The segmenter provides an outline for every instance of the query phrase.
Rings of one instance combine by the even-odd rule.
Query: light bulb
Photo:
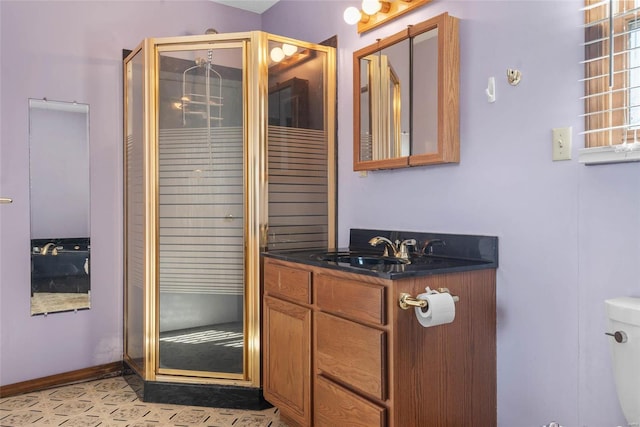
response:
[[[286,44],[286,43],[282,45],[282,49],[283,53],[287,56],[291,56],[296,53],[298,49],[297,46],[292,45],[290,44]]]
[[[270,53],[270,57],[273,62],[279,62],[283,60],[285,56],[283,49],[279,47],[276,47],[272,49]]]
[[[352,6],[347,8],[344,12],[343,17],[346,23],[350,25],[353,25],[359,22],[361,18],[361,12],[355,7]]]
[[[378,0],[363,0],[362,3],[362,9],[366,14],[370,15],[374,15],[381,10],[382,6],[382,3]]]

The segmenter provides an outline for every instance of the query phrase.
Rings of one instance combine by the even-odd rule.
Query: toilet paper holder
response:
[[[412,307],[420,307],[424,311],[428,309],[428,302],[425,300],[418,299],[414,297],[407,293],[401,293],[399,299],[399,304],[400,308],[406,310]],[[438,288],[436,292],[443,293],[450,293],[449,288]],[[452,295],[453,302],[458,302],[460,297]]]

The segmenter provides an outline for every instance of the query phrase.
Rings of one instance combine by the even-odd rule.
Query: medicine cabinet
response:
[[[412,166],[459,162],[459,50],[458,19],[445,13],[420,23],[354,52],[354,171],[401,168]]]

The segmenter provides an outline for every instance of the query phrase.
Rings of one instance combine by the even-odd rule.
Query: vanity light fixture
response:
[[[349,7],[344,11],[343,16],[346,23],[350,25],[358,24],[357,29],[358,33],[362,33],[370,30],[380,25],[431,1],[432,0],[392,0],[388,1],[374,0],[362,0],[361,10],[353,6]]]
[[[386,1],[374,0],[362,0],[362,9],[364,13],[370,16],[379,13],[377,12],[387,13],[390,8],[390,2]]]
[[[269,55],[271,62],[269,66],[270,68],[275,67],[279,67],[283,70],[290,67],[305,61],[315,56],[314,52],[308,49],[301,49],[297,46],[291,44],[283,43],[282,45],[278,45],[271,48]]]
[[[282,49],[285,55],[285,56],[289,57],[295,54],[298,50],[297,46],[285,43],[282,45]]]
[[[277,46],[271,49],[270,54],[271,59],[274,63],[278,63],[287,57],[291,57],[298,52],[298,47],[290,44],[284,43],[281,47]]]
[[[273,62],[277,63],[283,60],[285,56],[285,54],[282,48],[278,46],[271,49],[270,53],[270,57]]]
[[[353,6],[349,6],[351,7],[346,8],[343,14],[343,18],[346,23],[350,25],[354,25],[360,22],[367,22],[369,19],[368,15],[364,14],[357,8]]]

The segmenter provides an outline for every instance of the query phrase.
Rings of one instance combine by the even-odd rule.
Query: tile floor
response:
[[[0,427],[33,426],[90,427],[107,427],[126,426],[130,427],[189,426],[216,427],[288,427],[279,420],[279,414],[276,408],[259,411],[251,411],[159,404],[141,402],[134,391],[123,377],[115,377],[14,396],[0,399]]]

